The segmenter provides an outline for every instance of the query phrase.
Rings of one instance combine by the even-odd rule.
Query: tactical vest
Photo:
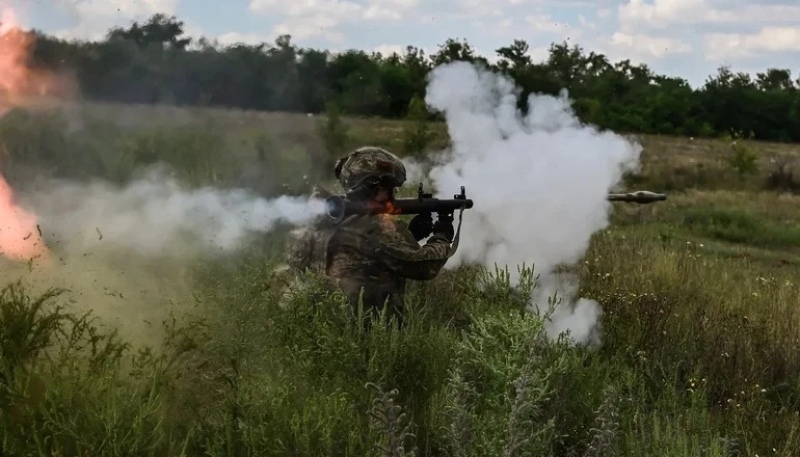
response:
[[[330,241],[337,229],[336,225],[323,219],[317,221],[304,229],[290,248],[290,262],[293,267],[302,271],[307,269],[312,271],[317,274],[326,275],[330,260]]]

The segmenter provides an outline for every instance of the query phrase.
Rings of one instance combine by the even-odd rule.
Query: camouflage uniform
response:
[[[351,215],[337,224],[324,217],[315,221],[310,228],[295,233],[297,240],[289,245],[288,260],[289,267],[298,272],[308,269],[327,277],[331,288],[337,288],[343,292],[354,307],[362,300],[365,311],[378,312],[387,303],[390,311],[402,324],[406,279],[429,280],[437,276],[450,256],[452,238],[452,221],[443,225],[444,229],[435,230],[424,246],[420,245],[405,223],[390,214],[373,215]],[[380,148],[360,148],[337,163],[336,174],[350,198],[368,198],[371,184],[372,190],[382,179],[386,188],[400,187],[405,180],[405,168],[397,157]]]

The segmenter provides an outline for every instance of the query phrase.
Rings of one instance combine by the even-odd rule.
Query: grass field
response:
[[[5,288],[0,297],[0,400],[3,455],[470,455],[792,456],[800,449],[800,314],[797,304],[800,263],[800,203],[790,171],[800,146],[643,136],[643,171],[626,179],[628,190],[647,189],[670,194],[667,201],[645,206],[614,204],[613,225],[595,235],[579,270],[582,296],[598,300],[603,306],[601,346],[589,348],[539,339],[543,319],[523,311],[531,291],[512,289],[507,271],[466,268],[445,272],[433,282],[412,284],[409,325],[402,333],[378,326],[368,335],[346,322],[338,296],[319,296],[308,277],[309,290],[280,307],[271,277],[288,227],[282,226],[240,251],[208,258],[149,259],[51,249],[76,265],[57,276],[65,288],[76,286],[86,294],[46,293],[48,281],[24,284],[34,273],[17,263],[4,263]],[[346,135],[320,136],[317,116],[87,104],[58,111],[13,112],[0,119],[2,172],[23,202],[36,191],[37,177],[126,182],[137,176],[143,167],[160,161],[171,165],[176,177],[190,186],[247,187],[266,197],[307,192],[309,181],[328,178],[326,166],[345,147],[371,143],[402,151],[409,122],[345,118]],[[112,277],[118,287],[150,287],[150,296],[125,303],[108,291]],[[436,150],[447,143],[444,125],[436,124],[428,147]],[[117,337],[104,325],[111,321],[123,323]],[[125,284],[114,274],[118,268],[135,277]],[[95,276],[76,278],[92,266]],[[91,308],[98,321],[81,314]]]

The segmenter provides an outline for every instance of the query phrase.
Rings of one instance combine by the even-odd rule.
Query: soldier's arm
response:
[[[434,235],[430,238],[425,245],[420,246],[405,226],[401,225],[390,227],[384,224],[375,238],[374,249],[374,255],[394,273],[407,278],[417,280],[429,280],[435,278],[446,264],[451,248],[451,244],[445,237]]]

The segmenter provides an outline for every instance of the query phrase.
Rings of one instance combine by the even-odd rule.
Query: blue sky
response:
[[[13,8],[22,27],[34,27],[59,36],[74,38],[100,38],[113,25],[127,25],[133,20],[142,20],[157,12],[173,14],[185,22],[189,36],[216,39],[222,43],[274,41],[278,34],[289,33],[298,45],[336,50],[355,48],[367,50],[402,50],[409,44],[431,52],[448,38],[465,38],[483,55],[494,58],[494,50],[517,39],[527,40],[534,60],[542,60],[551,42],[564,40],[607,55],[614,61],[625,59],[649,64],[656,72],[685,78],[694,86],[700,85],[722,65],[753,74],[771,67],[790,68],[796,78],[800,73],[800,0],[405,0],[10,0],[0,0],[0,5]]]

